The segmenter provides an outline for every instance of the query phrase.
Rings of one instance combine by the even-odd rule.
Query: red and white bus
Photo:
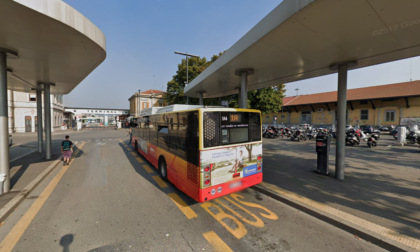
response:
[[[257,110],[214,107],[210,108],[192,105],[170,105],[172,106],[150,108],[144,111],[138,119],[138,127],[133,129],[132,145],[158,170],[162,178],[169,181],[182,191],[198,202],[203,202],[244,189],[262,182],[262,150],[261,127],[261,113]]]

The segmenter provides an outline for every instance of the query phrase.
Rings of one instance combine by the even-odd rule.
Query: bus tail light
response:
[[[260,172],[262,168],[261,166],[262,162],[262,156],[260,155],[258,155],[257,160],[257,171]]]
[[[211,172],[214,166],[214,164],[209,164],[205,166],[203,170],[203,174],[204,186],[210,186],[211,184]]]

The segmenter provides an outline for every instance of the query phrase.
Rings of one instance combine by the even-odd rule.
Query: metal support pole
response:
[[[10,191],[10,178],[9,149],[9,143],[8,120],[8,106],[7,83],[7,67],[6,52],[0,50],[0,174],[5,174],[5,179],[3,185],[2,192],[5,193]]]
[[[345,156],[345,134],[347,102],[347,76],[348,64],[342,64],[338,66],[338,83],[337,106],[337,130],[336,153],[336,168],[335,177],[340,180],[344,180]]]
[[[188,70],[189,66],[188,59],[188,55],[186,55],[186,83],[184,88],[188,85],[189,81],[189,77]],[[189,97],[187,96],[186,95],[187,101],[186,105],[187,104],[188,106],[189,102]]]
[[[50,84],[44,84],[44,105],[45,125],[45,130],[46,150],[46,159],[49,160],[51,159],[51,110],[50,91]]]
[[[204,95],[204,92],[200,92],[199,95],[199,105],[204,105],[204,97],[203,99]]]
[[[37,107],[37,121],[38,141],[38,149],[41,154],[43,151],[43,128],[42,121],[43,123],[42,117],[43,119],[42,112],[42,90],[41,85],[43,84],[38,84],[37,87],[36,91]]]

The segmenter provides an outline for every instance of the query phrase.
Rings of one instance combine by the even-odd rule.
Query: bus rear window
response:
[[[259,113],[241,112],[205,112],[203,120],[204,132],[203,138],[204,142],[204,147],[210,147],[255,141],[261,141],[261,126],[260,115]]]
[[[248,128],[232,128],[230,129],[222,129],[222,144],[227,144],[240,143],[248,141]]]

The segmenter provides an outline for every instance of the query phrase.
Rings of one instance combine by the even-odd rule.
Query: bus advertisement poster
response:
[[[212,186],[228,182],[234,179],[240,178],[252,175],[257,173],[257,157],[262,155],[262,146],[261,142],[256,144],[251,144],[206,151],[201,152],[201,163],[204,167],[212,163],[211,184]]]

